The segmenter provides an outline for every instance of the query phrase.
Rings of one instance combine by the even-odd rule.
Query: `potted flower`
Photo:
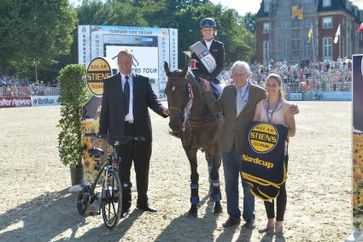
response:
[[[68,165],[71,170],[72,185],[79,184],[82,180],[82,155],[83,147],[81,137],[82,139],[82,132],[81,121],[83,106],[88,97],[87,90],[84,80],[85,70],[84,65],[72,64],[63,68],[60,72],[59,78],[60,82],[60,101],[61,105],[60,112],[61,117],[58,124],[60,131],[58,137],[58,147],[60,159],[64,165]]]

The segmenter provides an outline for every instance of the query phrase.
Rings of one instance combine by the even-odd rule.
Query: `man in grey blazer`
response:
[[[266,98],[266,93],[264,89],[249,82],[248,78],[250,74],[250,69],[248,63],[241,61],[236,61],[231,68],[231,73],[234,83],[225,87],[220,98],[216,102],[210,91],[210,85],[206,82],[203,83],[204,95],[207,103],[210,109],[215,112],[223,112],[224,120],[219,139],[219,144],[222,155],[222,160],[224,169],[225,181],[225,186],[227,201],[227,211],[229,215],[228,220],[222,225],[225,228],[237,225],[241,222],[241,213],[239,209],[239,184],[241,156],[243,150],[246,144],[247,136],[246,130],[249,122],[253,119],[256,105],[259,101]],[[244,196],[243,201],[243,219],[247,222],[242,226],[248,229],[253,229],[255,226],[254,202],[254,197],[250,192],[250,185],[242,178],[242,184]]]
[[[247,140],[247,127],[249,122],[253,120],[256,106],[259,101],[266,98],[266,93],[264,89],[249,82],[250,70],[248,63],[241,61],[236,61],[231,68],[231,74],[234,83],[225,87],[220,98],[216,101],[210,91],[210,84],[206,81],[202,83],[203,87],[205,100],[210,109],[215,112],[222,112],[224,117],[223,123],[219,139],[219,147],[222,154],[222,158],[225,178],[225,186],[227,201],[227,210],[229,217],[223,225],[224,228],[231,227],[239,224],[241,213],[239,209],[239,190],[238,192],[240,172],[241,155],[245,148]],[[254,201],[254,197],[250,191],[251,187],[243,178],[242,183],[244,196],[243,201],[243,218],[246,222],[243,227],[252,230],[255,226]],[[298,114],[300,109],[295,105],[291,105],[288,111],[294,114]]]

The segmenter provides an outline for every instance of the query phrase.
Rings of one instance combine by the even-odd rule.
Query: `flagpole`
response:
[[[341,35],[339,35],[339,40],[338,38],[339,44],[339,54],[338,58],[341,58],[341,46],[342,48],[341,43]]]
[[[312,40],[313,56],[313,61],[316,61],[316,58],[315,60],[317,53],[315,51],[315,39],[314,34],[315,36],[314,31],[315,33],[314,28],[314,19],[312,22]]]
[[[311,26],[312,32],[311,43],[312,41],[312,51],[313,61],[312,62],[316,61],[315,60],[315,53],[314,48],[315,50],[314,45],[314,31],[313,26]]]

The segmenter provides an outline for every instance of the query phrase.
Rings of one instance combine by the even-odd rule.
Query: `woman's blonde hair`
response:
[[[282,91],[283,85],[282,80],[280,75],[276,73],[271,73],[266,77],[266,81],[265,82],[266,84],[269,79],[273,79],[277,81],[277,82],[280,87],[279,93],[279,97],[281,100],[284,99],[283,90]]]

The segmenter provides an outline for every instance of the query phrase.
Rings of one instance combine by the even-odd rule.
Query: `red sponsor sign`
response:
[[[28,107],[32,106],[32,102],[30,97],[19,97],[15,98],[0,98],[0,108],[18,107]]]

